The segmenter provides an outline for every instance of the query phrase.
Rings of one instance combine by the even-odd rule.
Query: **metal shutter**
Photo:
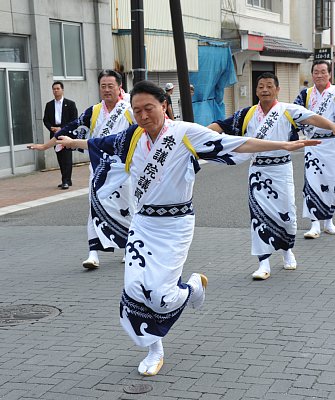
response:
[[[225,118],[227,118],[231,116],[234,112],[234,86],[229,86],[231,87],[226,87],[224,90],[224,96],[225,114]]]
[[[285,102],[293,102],[299,92],[299,64],[281,63],[276,63],[276,74],[279,80],[280,91],[279,94],[279,100]]]
[[[173,83],[174,87],[174,89],[173,93],[171,97],[172,101],[172,105],[175,118],[179,118],[180,114],[178,102],[180,98],[180,94],[179,87],[177,72],[148,72],[148,80],[152,81],[164,89],[165,88],[165,84],[169,82]]]

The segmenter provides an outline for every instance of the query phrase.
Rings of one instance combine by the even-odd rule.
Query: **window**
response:
[[[22,37],[6,35],[0,35],[0,62],[28,63],[27,39]]]
[[[329,0],[316,0],[315,5],[315,26],[317,30],[325,30],[329,29],[331,25],[330,24],[331,20],[330,15],[330,4]]]
[[[222,5],[222,9],[225,10],[233,12],[236,12],[236,0],[223,0]]]
[[[52,52],[53,74],[55,78],[83,78],[84,76],[82,42],[82,28],[80,24],[52,21],[50,23],[51,46]]]
[[[272,0],[247,0],[247,4],[255,7],[259,7],[267,10],[272,11]]]

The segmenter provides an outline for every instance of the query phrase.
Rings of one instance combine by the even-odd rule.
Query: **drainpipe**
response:
[[[102,52],[101,45],[101,40],[100,21],[99,4],[99,0],[94,0],[93,3],[94,12],[95,32],[97,47],[96,45],[97,51],[97,61],[96,59],[97,65],[97,70],[100,71],[102,70],[102,57],[101,50]]]

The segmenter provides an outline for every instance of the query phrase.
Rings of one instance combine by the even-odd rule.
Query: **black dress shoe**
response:
[[[62,187],[62,183],[57,186],[59,188],[61,188]]]
[[[65,183],[61,185],[61,189],[64,190],[69,189],[69,185],[66,183]]]

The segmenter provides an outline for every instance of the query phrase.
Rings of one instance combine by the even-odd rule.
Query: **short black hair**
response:
[[[115,77],[115,79],[118,85],[121,86],[122,82],[122,78],[121,74],[120,74],[116,71],[108,69],[105,69],[101,71],[98,76],[98,84],[100,84],[101,78],[106,76],[110,76]]]
[[[329,61],[323,60],[314,60],[311,68],[311,73],[313,73],[314,66],[317,65],[323,64],[327,65],[328,73],[332,74],[331,73],[331,63],[327,62]]]
[[[64,90],[64,86],[63,82],[59,81],[55,81],[54,83],[53,81],[52,88],[56,85],[60,85],[63,90]]]
[[[161,103],[163,103],[166,99],[166,94],[164,90],[153,82],[148,80],[142,80],[144,81],[137,82],[134,86],[130,93],[130,103],[132,103],[132,101],[133,97],[137,94],[145,93],[149,94],[153,96]]]
[[[277,76],[271,72],[265,72],[263,73],[257,77],[256,83],[256,87],[257,86],[260,80],[263,79],[273,79],[276,87],[279,87],[279,81]]]

